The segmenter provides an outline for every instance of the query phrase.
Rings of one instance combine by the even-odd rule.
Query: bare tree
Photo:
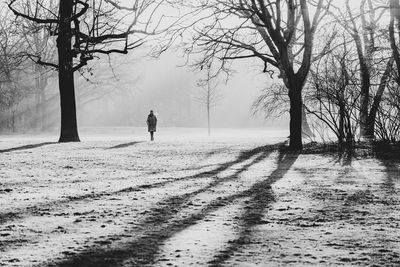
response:
[[[15,24],[11,18],[9,11],[3,7],[0,10],[0,14],[3,14],[0,18],[0,84],[8,83],[12,81],[12,72],[16,70],[20,65],[22,61],[22,57],[19,54],[21,46],[23,43],[23,38],[19,35]]]
[[[54,38],[50,34],[48,30],[39,26],[35,22],[28,20],[21,20],[19,22],[21,34],[24,38],[25,45],[23,51],[25,58],[31,59],[31,73],[34,77],[34,93],[35,99],[34,106],[35,112],[34,123],[33,121],[34,126],[43,131],[47,128],[48,124],[47,120],[48,114],[48,101],[50,98],[46,93],[46,88],[49,82],[49,80],[56,77],[56,71],[52,68],[46,68],[46,66],[40,64],[36,64],[35,61],[39,54],[43,62],[55,62],[57,57],[56,47]],[[25,13],[31,14],[35,12],[28,1],[21,6]],[[56,10],[56,6],[51,3],[49,9],[54,11]]]
[[[359,1],[359,12],[353,10],[350,5],[350,0],[346,0],[344,11],[337,7],[335,13],[340,15],[331,14],[336,17],[337,22],[341,24],[344,30],[348,32],[352,39],[356,48],[359,65],[360,80],[361,84],[360,93],[360,113],[359,117],[360,125],[360,138],[369,140],[374,138],[374,130],[376,115],[381,99],[388,82],[392,67],[393,61],[391,53],[384,53],[386,49],[385,38],[381,31],[379,31],[380,27],[379,22],[386,12],[386,8],[382,5],[380,5],[380,1],[366,0]],[[379,83],[379,88],[376,92],[373,102],[370,102],[370,98],[372,86],[376,83]],[[376,71],[377,62],[385,62],[384,72]],[[374,79],[380,80],[379,82],[375,82]],[[378,64],[380,69],[382,64]]]
[[[394,70],[394,79],[397,85],[397,86],[392,83],[389,83],[389,91],[387,95],[383,100],[383,106],[378,109],[377,132],[378,136],[384,140],[391,141],[393,142],[399,140],[400,136],[400,122],[399,118],[400,114],[400,92],[399,88],[400,84],[400,51],[399,47],[400,39],[400,5],[399,0],[390,0],[389,3],[390,16],[389,29],[389,38],[394,60],[396,67]]]
[[[218,89],[219,82],[217,77],[212,77],[211,66],[206,67],[206,78],[199,81],[199,85],[201,89],[200,95],[194,99],[202,105],[206,107],[207,115],[207,120],[208,136],[210,136],[211,130],[211,109],[217,105],[221,101],[222,97]]]
[[[0,20],[0,112],[2,113],[0,117],[0,124],[4,126],[5,124],[14,131],[15,129],[15,118],[16,108],[23,95],[25,94],[25,88],[21,88],[17,86],[18,79],[18,75],[23,59],[20,53],[20,49],[23,44],[23,39],[19,33],[14,22],[11,18],[11,14],[6,8],[2,7],[0,10],[1,15]]]
[[[397,82],[394,78],[389,84],[387,92],[382,98],[382,102],[377,112],[376,128],[375,133],[381,140],[389,142],[396,142],[400,140],[400,88]]]
[[[273,83],[261,90],[260,94],[256,97],[252,104],[251,108],[253,115],[262,114],[265,119],[282,117],[290,111],[290,100],[287,93],[287,88],[283,84],[279,83]],[[305,105],[303,102],[302,115],[302,137],[304,137],[312,139],[314,136],[313,129],[311,129],[307,119],[307,114]]]
[[[399,0],[390,0],[389,4],[390,12],[389,34],[390,38],[390,42],[393,53],[393,57],[396,63],[396,67],[397,77],[399,77],[400,77],[400,52],[398,43],[400,42],[400,7]],[[400,84],[400,82],[399,78],[396,79],[398,79],[398,83]],[[396,32],[397,34],[397,39],[396,36]]]
[[[314,39],[317,28],[330,4],[330,0],[317,0],[312,8],[308,7],[311,1],[303,0],[274,1],[264,0],[217,0],[213,1],[202,1],[196,6],[197,10],[209,10],[210,12],[200,24],[194,43],[199,45],[203,58],[196,63],[200,66],[206,66],[217,59],[221,60],[220,70],[228,70],[227,62],[234,59],[257,58],[261,60],[264,66],[263,71],[271,75],[277,70],[288,91],[290,106],[290,150],[302,150],[302,91],[312,62]],[[195,51],[195,47],[188,49],[189,53]],[[312,17],[310,10],[316,11]]]
[[[288,103],[288,99],[286,87],[284,85],[275,83],[263,89],[253,102],[251,110],[252,108],[253,116],[259,113],[264,115],[265,118],[275,118],[280,117],[287,113],[290,109],[290,105]]]
[[[321,58],[311,71],[311,76],[305,94],[305,106],[308,113],[313,115],[327,127],[332,132],[336,135],[340,147],[345,148],[351,148],[354,141],[355,132],[359,122],[357,115],[357,105],[360,95],[357,76],[358,68],[354,63],[352,55],[353,51],[349,48],[346,42],[346,37],[343,44],[327,55]]]
[[[58,71],[61,112],[61,125],[60,142],[79,141],[77,126],[74,80],[74,72],[78,71],[97,55],[107,55],[113,53],[121,53],[125,54],[143,44],[144,40],[147,35],[155,34],[156,29],[164,17],[160,16],[156,17],[156,10],[166,1],[162,0],[133,0],[129,6],[122,6],[118,1],[108,0],[91,1],[85,0],[60,0],[56,6],[56,12],[52,9],[54,5],[52,0],[35,0],[32,8],[35,12],[26,12],[17,4],[29,2],[21,0],[11,0],[8,5],[15,15],[36,23],[38,28],[45,29],[54,37],[58,55],[57,62],[48,61],[40,54],[29,56],[38,64],[54,68]]]

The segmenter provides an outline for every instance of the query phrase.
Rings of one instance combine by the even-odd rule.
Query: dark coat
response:
[[[157,119],[155,115],[148,115],[147,120],[148,131],[151,132],[153,131],[154,132],[156,131]]]

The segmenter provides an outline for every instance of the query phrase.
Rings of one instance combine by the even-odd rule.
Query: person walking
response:
[[[156,130],[157,121],[157,117],[154,115],[153,110],[150,110],[150,114],[148,115],[147,120],[148,132],[150,132],[150,140],[153,141],[154,141],[154,133]]]

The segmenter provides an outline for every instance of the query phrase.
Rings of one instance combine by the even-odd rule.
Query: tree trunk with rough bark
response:
[[[314,134],[311,129],[307,119],[307,114],[305,106],[303,104],[302,111],[302,136],[305,137],[303,136],[310,138],[314,137]]]
[[[371,77],[370,72],[370,66],[366,56],[364,55],[363,51],[366,50],[363,46],[359,35],[353,33],[353,37],[355,41],[358,57],[360,64],[360,78],[361,82],[360,101],[360,111],[359,115],[360,127],[360,139],[369,139],[372,137],[368,135],[368,122],[369,104],[370,82]]]
[[[59,142],[71,142],[80,141],[78,135],[76,115],[75,91],[74,84],[73,57],[71,47],[71,42],[72,32],[70,19],[73,13],[73,2],[69,0],[60,0],[59,14],[60,14],[59,34],[57,40],[57,44],[59,64],[59,88],[60,94],[61,116],[61,130]]]
[[[400,79],[399,81],[400,73],[400,55],[397,43],[396,42],[396,32],[398,36],[399,41],[400,39],[400,7],[399,0],[390,0],[390,15],[389,32],[390,42],[393,54],[394,60],[396,63],[397,81],[400,85]]]
[[[385,71],[382,75],[381,77],[379,86],[376,94],[373,100],[372,106],[368,117],[368,121],[367,136],[375,137],[375,123],[377,112],[379,108],[385,88],[386,88],[390,78],[393,66],[394,61],[394,57],[392,56],[387,63]]]
[[[303,106],[301,88],[293,88],[289,89],[290,109],[290,132],[289,149],[295,151],[303,149],[302,140],[302,110]]]
[[[339,127],[338,138],[339,146],[342,147],[343,147],[345,136],[344,132],[345,116],[345,108],[343,103],[341,99],[339,102]]]
[[[361,83],[360,106],[360,113],[359,117],[360,123],[360,139],[369,139],[372,137],[368,135],[368,120],[369,102],[370,80],[370,76],[369,69],[363,69],[363,66],[361,66],[361,73],[362,79]]]

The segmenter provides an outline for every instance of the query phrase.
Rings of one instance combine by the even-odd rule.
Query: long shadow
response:
[[[132,142],[124,143],[111,147],[105,149],[116,149],[123,148],[135,145],[139,143],[142,143],[142,141],[136,141]]]
[[[2,150],[0,150],[0,153],[4,153],[9,152],[23,150],[32,149],[40,147],[47,145],[54,144],[58,144],[55,142],[44,142],[42,143],[26,145],[18,147],[11,148]]]
[[[122,264],[130,264],[133,266],[141,266],[154,263],[155,259],[159,252],[162,245],[166,240],[202,220],[212,212],[230,204],[237,199],[252,197],[253,201],[262,203],[254,203],[252,211],[249,210],[243,217],[262,212],[258,207],[264,206],[270,201],[268,196],[262,196],[266,191],[270,194],[270,185],[282,177],[290,167],[298,156],[284,156],[281,152],[278,167],[279,168],[264,180],[255,184],[250,188],[239,193],[219,198],[206,205],[199,211],[181,219],[174,218],[177,213],[188,207],[191,199],[195,196],[201,193],[214,188],[218,185],[222,183],[237,179],[239,175],[245,171],[251,166],[261,161],[270,155],[274,150],[269,146],[269,151],[259,148],[241,153],[236,161],[236,163],[255,157],[246,164],[227,177],[216,179],[204,187],[196,191],[163,200],[155,206],[157,207],[150,210],[146,219],[139,225],[121,235],[109,236],[105,242],[116,240],[125,237],[126,243],[120,247],[114,248],[92,248],[75,255],[71,258],[57,264],[57,266],[118,266]],[[214,171],[221,171],[226,169],[230,166],[235,165],[231,162],[220,166]],[[202,174],[215,174],[215,172],[205,172]],[[144,229],[141,234],[137,229]],[[128,235],[131,239],[126,238]],[[267,202],[263,201],[267,198]],[[251,225],[249,221],[247,224]]]
[[[399,203],[398,198],[400,191],[397,186],[400,182],[400,171],[399,167],[400,161],[400,144],[375,143],[372,147],[375,156],[385,168],[385,178],[383,182],[380,186],[384,193],[384,197],[383,204],[390,206],[389,210],[398,207]],[[397,242],[393,240],[392,231],[389,229],[395,229],[399,226],[389,220],[385,220],[383,223],[386,229],[377,240],[375,247],[370,255],[369,264],[372,265],[382,265],[383,262],[389,266],[400,266],[400,254],[397,246]]]
[[[261,152],[272,152],[284,144],[279,143],[277,144],[263,146],[248,150],[242,151],[236,159],[220,165],[212,170],[199,173],[194,175],[177,178],[172,178],[165,181],[125,188],[118,190],[112,192],[108,191],[96,193],[92,193],[75,196],[70,196],[60,200],[36,204],[32,206],[24,208],[23,210],[19,211],[4,213],[0,213],[0,225],[31,215],[37,214],[40,210],[45,208],[48,212],[48,207],[59,209],[59,205],[68,204],[84,201],[96,198],[108,197],[126,193],[141,191],[147,189],[159,188],[174,183],[184,181],[195,180],[202,178],[216,177],[220,173],[224,171],[232,166],[248,159],[254,155]]]
[[[391,212],[399,206],[398,196],[400,192],[396,185],[400,182],[400,170],[398,166],[400,163],[400,146],[379,143],[375,143],[372,147],[376,160],[377,158],[385,168],[385,177],[379,188],[375,189],[370,188],[354,190],[348,190],[345,188],[322,188],[317,200],[322,204],[318,209],[310,213],[311,217],[305,216],[310,221],[318,220],[343,224],[350,225],[353,229],[356,227],[364,229],[366,224],[371,231],[361,232],[359,236],[351,239],[342,238],[344,239],[329,240],[325,243],[332,249],[343,249],[343,247],[350,247],[357,255],[360,251],[369,257],[361,257],[358,261],[351,262],[355,265],[379,266],[383,264],[389,266],[400,266],[400,254],[398,251],[396,241],[392,234],[392,229],[397,229],[396,221],[387,220],[386,215],[390,216]],[[365,185],[363,181],[368,179],[364,173],[357,173],[357,169],[351,166],[346,166],[343,172],[338,172],[336,180],[342,183],[347,180],[351,180],[355,177],[362,177],[358,183]],[[381,228],[378,236],[374,231],[375,227]],[[309,175],[309,172],[304,172],[305,175]],[[330,181],[333,175],[329,175]],[[389,206],[388,210],[385,206]],[[364,233],[367,237],[363,237]]]
[[[214,149],[206,153],[205,154],[205,158],[208,158],[213,156],[216,155],[223,153],[227,148],[231,148],[229,147],[223,147],[215,149]]]
[[[385,168],[386,178],[383,183],[382,187],[387,193],[392,194],[396,193],[396,189],[395,182],[400,182],[400,169],[395,165],[400,164],[400,145],[393,145],[382,143],[377,143],[373,145],[373,150],[376,157],[381,163]]]
[[[238,178],[240,174],[246,171],[253,165],[261,161],[269,156],[273,152],[268,150],[260,151],[258,147],[250,153],[241,153],[238,158],[242,158],[238,163],[249,159],[253,156],[256,156],[251,161],[235,171],[234,173],[226,177],[222,178],[218,178],[216,174],[225,170],[234,165],[227,164],[230,166],[228,167],[224,164],[221,165],[221,169],[217,168],[218,171],[213,171],[203,172],[197,177],[214,177],[214,180],[207,185],[199,189],[192,192],[177,196],[172,197],[157,204],[157,206],[164,206],[162,209],[156,208],[151,214],[148,219],[151,222],[154,218],[158,218],[162,217],[166,221],[172,218],[179,210],[179,209],[170,210],[170,206],[177,206],[181,207],[191,199],[195,196],[205,192],[212,189],[221,184],[232,181]]]
[[[246,196],[250,198],[249,205],[245,206],[245,210],[240,218],[241,226],[238,236],[235,240],[231,241],[228,247],[215,256],[213,260],[209,262],[209,266],[220,266],[230,258],[242,247],[250,243],[250,237],[253,227],[263,223],[263,217],[265,216],[267,208],[276,200],[271,185],[282,178],[287,172],[298,158],[299,153],[289,153],[281,149],[279,152],[277,167],[268,177],[268,178],[256,184],[247,192]]]
[[[339,151],[337,155],[337,159],[336,163],[340,163],[343,166],[351,166],[353,159],[354,154],[352,150],[348,150],[350,151]]]

